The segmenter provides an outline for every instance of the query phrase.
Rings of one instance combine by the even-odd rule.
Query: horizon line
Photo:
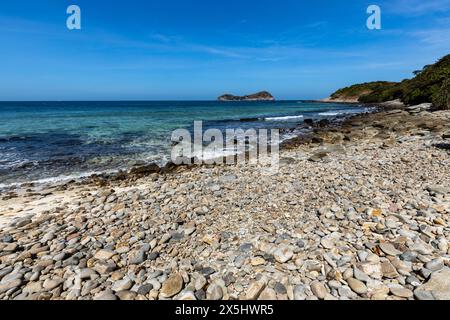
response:
[[[221,101],[217,99],[213,100],[201,99],[173,99],[175,100],[167,99],[153,99],[155,100],[149,99],[119,99],[115,100],[0,100],[0,103],[21,102],[226,102],[233,102],[231,103],[240,102],[268,102],[291,101],[301,101],[320,102],[320,99],[275,99],[274,101],[260,100],[244,100],[238,101],[240,100],[232,101]]]

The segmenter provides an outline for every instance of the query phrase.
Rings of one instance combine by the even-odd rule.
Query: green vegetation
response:
[[[435,108],[442,109],[449,109],[449,104],[450,86],[449,82],[450,74],[450,55],[447,55],[434,64],[425,66],[422,70],[414,72],[415,76],[413,79],[401,81],[400,83],[379,81],[355,85],[339,90],[331,96],[335,99],[357,98],[359,102],[366,103],[378,103],[398,99],[408,105],[414,105],[422,103],[433,102]]]
[[[433,105],[434,105],[436,109],[443,110],[450,110],[450,78],[447,78],[444,82],[441,88],[437,93],[433,95]]]
[[[374,82],[353,85],[349,87],[344,88],[337,91],[331,96],[333,99],[342,98],[347,98],[347,99],[364,97],[374,92],[379,92],[383,91],[388,88],[394,88],[399,83],[382,81]]]

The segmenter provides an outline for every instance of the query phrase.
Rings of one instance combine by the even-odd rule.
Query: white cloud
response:
[[[384,6],[387,10],[395,14],[410,15],[418,16],[438,12],[446,12],[450,10],[450,0],[391,0]]]
[[[446,48],[450,50],[450,28],[446,28],[444,29],[435,29],[419,31],[411,32],[411,35],[418,38],[422,42],[429,45],[436,47],[442,48]]]

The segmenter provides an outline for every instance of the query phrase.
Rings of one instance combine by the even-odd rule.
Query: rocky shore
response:
[[[198,300],[208,299],[313,300],[361,299],[382,300],[421,300],[450,299],[450,111],[428,112],[429,104],[415,107],[385,110],[377,113],[352,117],[338,126],[326,127],[310,122],[313,131],[309,136],[294,139],[283,146],[279,174],[267,176],[259,166],[206,166],[190,168],[178,167],[166,174],[152,173],[108,182],[74,183],[37,190],[31,188],[0,195],[0,299],[40,299],[152,300],[163,299]]]

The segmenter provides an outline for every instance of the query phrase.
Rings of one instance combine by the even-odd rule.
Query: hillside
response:
[[[442,109],[450,109],[450,55],[447,55],[434,64],[425,66],[422,70],[414,72],[415,77],[398,83],[392,82],[381,81],[358,84],[338,90],[334,93],[326,100],[336,102],[350,100],[354,102],[369,103],[378,103],[398,99],[408,105],[412,105],[429,102],[433,103],[435,108]]]
[[[332,94],[329,100],[331,101],[335,101],[339,100],[345,102],[362,102],[359,100],[363,97],[369,96],[373,93],[387,90],[389,88],[395,88],[399,83],[382,81],[378,81],[376,82],[372,82],[353,85],[339,90]]]

